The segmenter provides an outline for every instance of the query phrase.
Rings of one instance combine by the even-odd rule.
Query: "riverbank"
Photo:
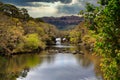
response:
[[[88,53],[83,54],[85,55],[79,54],[72,54],[72,51],[79,50],[81,49],[74,46],[71,46],[61,45],[61,47],[57,45],[54,45],[47,49],[42,51],[42,52],[37,53],[25,54],[14,55],[7,57],[0,57],[0,67],[1,73],[0,75],[5,75],[0,77],[2,78],[0,79],[5,80],[40,80],[38,79],[45,80],[62,80],[68,80],[69,78],[73,80],[80,79],[98,79],[102,80],[101,74],[99,70],[99,58],[92,55]],[[56,50],[61,50],[61,52],[56,52]],[[67,50],[70,53],[66,53]],[[66,50],[65,52],[63,51]],[[4,65],[4,69],[3,67]],[[74,75],[73,73],[74,71]]]

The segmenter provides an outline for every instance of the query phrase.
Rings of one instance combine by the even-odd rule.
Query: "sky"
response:
[[[27,9],[29,14],[31,15],[29,16],[36,17],[46,17],[44,16],[48,17],[52,16],[56,17],[65,16],[76,15],[78,14],[80,10],[84,10],[85,8],[85,3],[88,2],[96,5],[97,4],[97,0],[0,0],[1,1],[5,3],[8,3],[13,4],[20,8],[25,8]]]

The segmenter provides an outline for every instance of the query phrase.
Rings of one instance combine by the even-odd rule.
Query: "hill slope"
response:
[[[53,40],[57,34],[57,30],[56,27],[50,24],[43,22],[41,22],[29,16],[29,15],[26,9],[22,8],[23,9],[20,9],[13,5],[9,4],[5,4],[0,2],[0,54],[2,54],[2,53],[6,55],[14,53],[23,52],[30,52],[36,50],[40,50],[45,48],[46,44],[50,44],[53,43]]]
[[[68,29],[72,28],[77,25],[84,20],[83,18],[76,16],[64,16],[60,17],[45,17],[41,18],[42,20],[46,22],[54,25],[58,27],[56,28],[63,30],[64,29]]]

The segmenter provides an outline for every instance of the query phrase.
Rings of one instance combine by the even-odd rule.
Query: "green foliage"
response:
[[[87,3],[86,4],[86,11],[89,12],[93,12],[95,10],[95,6],[93,4]]]
[[[96,41],[96,39],[95,38],[91,36],[91,33],[90,35],[86,35],[82,38],[82,42],[83,40],[85,44],[86,42],[87,45],[91,45],[92,44],[93,45]],[[93,46],[92,45],[92,47],[93,47]]]
[[[26,34],[25,41],[25,45],[24,43],[25,47],[26,48],[32,50],[37,49],[39,46],[39,41],[38,34],[28,34],[27,36]]]
[[[79,13],[79,15],[83,15],[84,13],[84,11],[82,9]]]
[[[81,32],[77,31],[74,31],[74,30],[70,32],[70,42],[76,44],[80,43],[81,41]]]
[[[45,44],[39,39],[38,34],[34,33],[36,34],[29,34],[25,36],[25,44],[24,45],[25,49],[30,50],[38,49],[38,47],[43,48],[45,48]]]
[[[108,4],[108,0],[101,0],[98,2],[102,5],[107,5]]]
[[[92,30],[96,32],[95,35],[97,35],[96,40],[96,44],[95,49],[96,53],[100,54],[103,57],[101,63],[101,67],[104,74],[103,77],[104,75],[105,80],[119,80],[120,78],[120,69],[119,71],[120,61],[119,53],[120,47],[120,38],[119,40],[120,34],[120,16],[119,18],[120,14],[120,1],[118,0],[100,0],[101,7],[100,5],[100,7],[96,7],[95,9],[91,9],[91,5],[86,8],[89,9],[89,8],[92,10],[86,10],[86,12],[84,12],[88,14],[85,14],[84,15],[86,20],[85,21],[87,22],[89,30]],[[103,5],[104,5],[106,6],[101,6]]]
[[[15,6],[11,4],[8,4],[0,3],[0,12],[3,13],[8,16],[18,18],[25,20],[29,20],[30,18],[30,17],[27,10],[24,8],[20,9]]]
[[[17,44],[18,44],[22,41],[23,31],[22,27],[18,26],[19,27],[13,26],[8,26],[10,27],[4,26],[0,26],[1,33],[0,38],[1,43],[0,41],[0,47],[2,48],[2,52],[7,53],[12,53],[15,48],[16,48]]]
[[[19,14],[20,18],[25,19],[23,20],[29,19],[30,15],[29,17],[28,11],[24,8],[22,8],[19,12]]]
[[[65,34],[69,33],[67,34],[70,36],[66,37],[71,43],[79,45],[77,44],[79,44],[83,42],[84,42],[83,39],[84,36],[88,33],[87,29],[84,25],[84,22],[82,22],[72,30],[69,31]]]
[[[58,30],[55,27],[55,26],[42,22],[40,22],[35,19],[30,17],[27,10],[23,8],[21,9],[20,9],[13,5],[9,4],[0,3],[0,18],[1,16],[0,21],[0,52],[2,54],[9,55],[13,53],[24,52],[29,52],[33,50],[39,49],[40,50],[45,48],[46,46],[46,44],[50,44],[54,42],[53,41],[58,34]]]

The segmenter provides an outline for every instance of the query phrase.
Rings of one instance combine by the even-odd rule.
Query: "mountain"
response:
[[[54,25],[57,26],[58,29],[63,30],[70,29],[77,25],[84,20],[82,17],[76,16],[63,16],[61,17],[43,17],[41,18],[43,21]]]

